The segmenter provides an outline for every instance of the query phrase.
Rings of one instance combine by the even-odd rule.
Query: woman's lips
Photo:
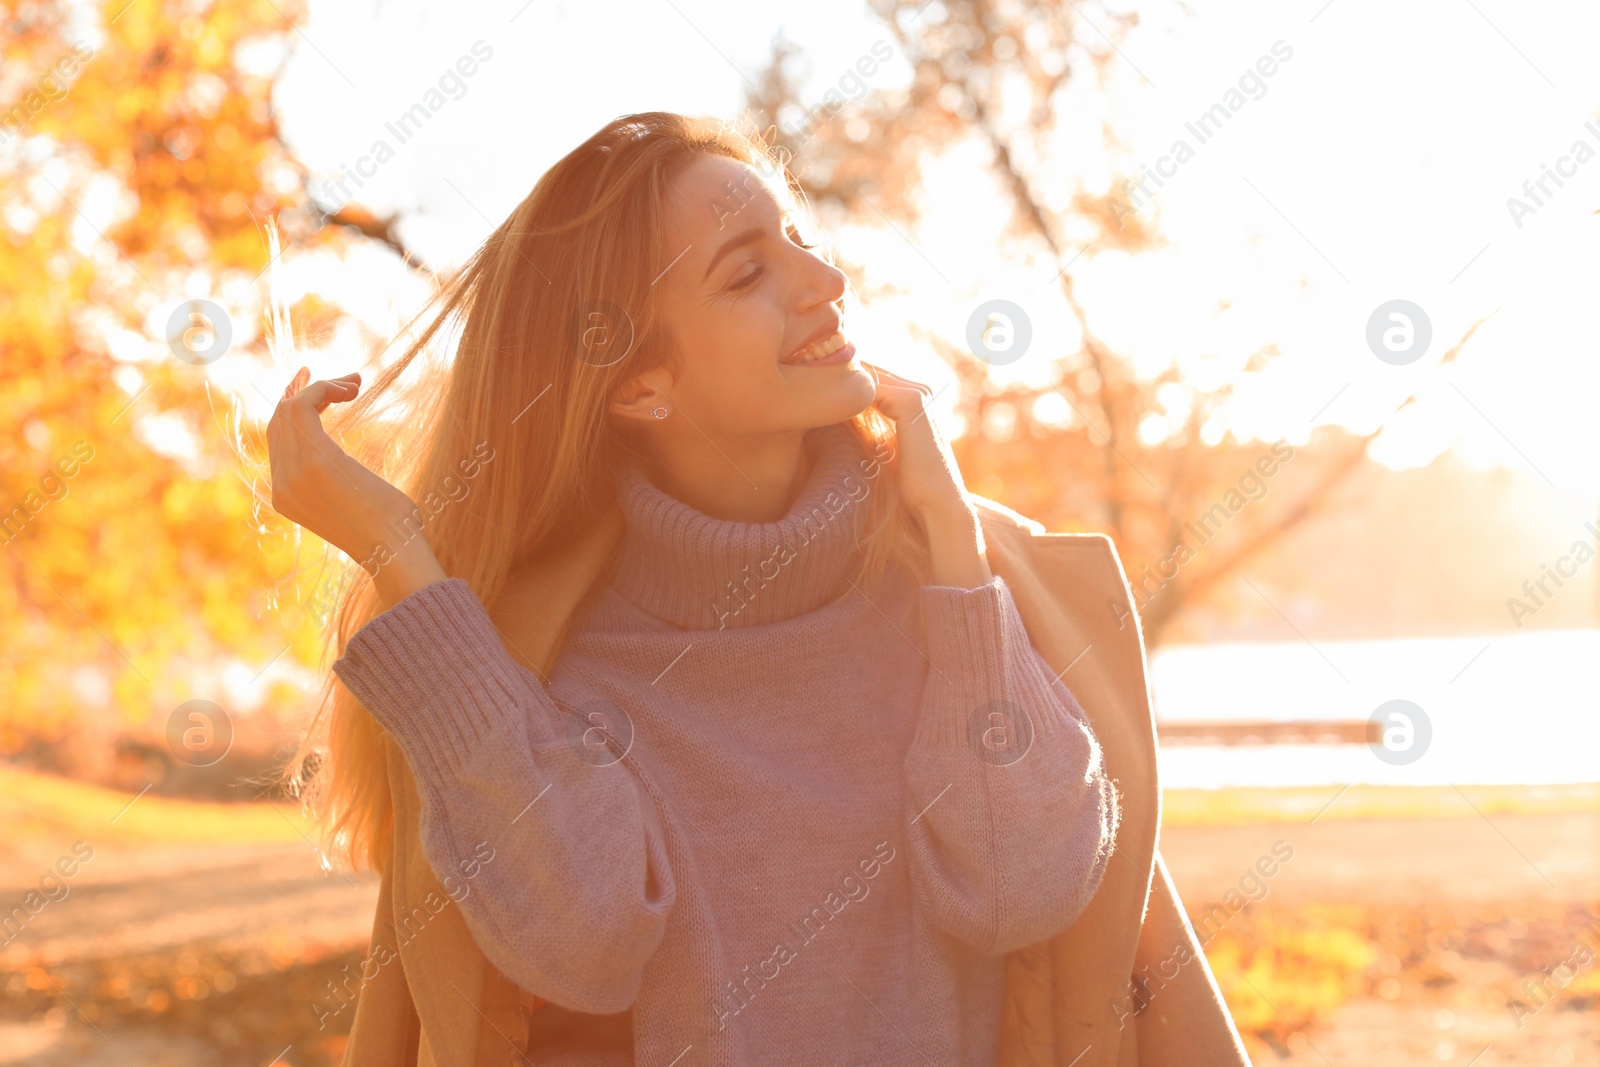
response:
[[[854,344],[847,341],[843,346],[836,351],[821,358],[796,364],[789,364],[804,367],[812,367],[834,365],[847,362],[854,358],[856,351]]]
[[[823,365],[832,365],[847,362],[854,356],[855,346],[844,338],[842,332],[836,331],[833,335],[807,348],[795,356],[783,361],[784,365],[804,366]],[[826,353],[810,360],[803,357],[808,354],[813,354],[820,351]]]

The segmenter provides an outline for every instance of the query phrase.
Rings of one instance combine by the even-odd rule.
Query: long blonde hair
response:
[[[342,443],[422,353],[460,331],[448,368],[411,374],[406,416],[373,454],[357,456],[418,503],[462,484],[464,471],[479,470],[466,491],[433,511],[421,530],[448,575],[463,578],[490,608],[518,561],[561,548],[582,535],[613,501],[620,464],[642,451],[632,432],[607,418],[607,402],[625,379],[678,358],[660,325],[653,278],[672,255],[662,243],[664,195],[673,179],[702,152],[750,164],[803,211],[810,208],[782,153],[747,124],[652,111],[616,118],[554,165],[450,281],[435,292],[411,325],[434,315],[354,403],[335,409],[329,432]],[[383,730],[350,691],[328,670],[312,721],[283,771],[281,784],[319,821],[325,849],[355,868],[383,873],[390,859],[393,811]],[[898,500],[897,456],[888,462],[867,510],[859,583],[875,587],[892,559],[926,575],[926,534]],[[356,574],[339,595],[324,634],[328,647],[341,656],[350,638],[382,609],[370,582]],[[584,331],[596,323],[633,332],[627,357],[615,361],[586,357]],[[871,406],[848,421],[867,451],[893,444],[893,425]],[[492,476],[470,465],[488,454]],[[625,321],[602,321],[621,308]]]

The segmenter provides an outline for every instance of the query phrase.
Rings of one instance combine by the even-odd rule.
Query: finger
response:
[[[284,399],[289,399],[296,395],[306,384],[309,378],[309,369],[302,366],[287,385],[284,395]]]
[[[320,414],[331,403],[346,403],[362,394],[362,374],[358,371],[353,374],[347,374],[342,378],[328,378],[328,394],[322,401],[317,403],[317,413]]]
[[[901,386],[905,380],[880,366],[863,361],[863,366],[868,368],[880,388],[886,386],[892,387]]]
[[[359,392],[360,370],[332,379],[326,380],[326,384],[334,386],[330,395],[321,396],[316,399],[314,406],[319,415],[330,403],[352,400]],[[286,402],[303,393],[305,384],[303,378],[308,376],[308,371],[303,367],[286,391],[282,402]]]
[[[891,376],[896,384],[905,388],[916,390],[924,395],[928,395],[932,393],[931,387],[924,383],[897,375],[895,375],[890,372]]]
[[[884,377],[890,379],[893,383],[922,391],[931,392],[930,388],[924,384],[897,374],[884,368],[877,367],[878,372]]]
[[[903,376],[899,375],[885,367],[877,366],[876,369],[882,376],[899,381],[903,381],[907,380]]]
[[[353,381],[335,380],[321,380],[301,391],[306,403],[312,404],[319,415],[331,404],[353,400],[359,393],[359,384]]]
[[[306,431],[322,432],[320,414],[329,404],[354,399],[360,389],[358,383],[329,380],[319,380],[304,387],[284,404],[291,421]]]
[[[333,380],[328,383],[330,387],[329,395],[317,404],[316,410],[320,414],[330,403],[347,402],[354,399],[359,393],[359,382]]]
[[[913,384],[902,384],[898,382],[883,380],[878,383],[875,391],[874,402],[881,404],[885,402],[896,405],[909,405],[923,402],[928,396],[928,391],[919,389]]]

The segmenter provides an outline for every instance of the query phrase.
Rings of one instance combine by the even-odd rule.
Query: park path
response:
[[[197,942],[234,952],[254,947],[278,953],[297,946],[314,951],[321,947],[341,949],[364,943],[370,928],[378,883],[362,876],[323,872],[310,844],[148,846],[101,846],[67,883],[67,896],[44,907],[0,956],[0,962],[11,962],[19,946],[46,965],[94,956],[134,955],[172,950]],[[35,847],[28,856],[11,855],[0,867],[0,905],[8,908],[39,887],[39,879],[57,857]]]
[[[1160,848],[1185,904],[1221,900],[1280,840],[1293,855],[1265,882],[1268,894],[1298,901],[1347,901],[1372,904],[1542,899],[1600,906],[1600,811],[1548,814],[1469,813],[1457,818],[1382,818],[1309,821],[1162,829]]]

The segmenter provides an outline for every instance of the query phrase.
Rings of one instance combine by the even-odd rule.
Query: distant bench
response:
[[[1165,722],[1158,720],[1156,725],[1159,744],[1172,746],[1193,745],[1356,744],[1372,744],[1381,741],[1381,724],[1370,720],[1292,721],[1197,721]]]

